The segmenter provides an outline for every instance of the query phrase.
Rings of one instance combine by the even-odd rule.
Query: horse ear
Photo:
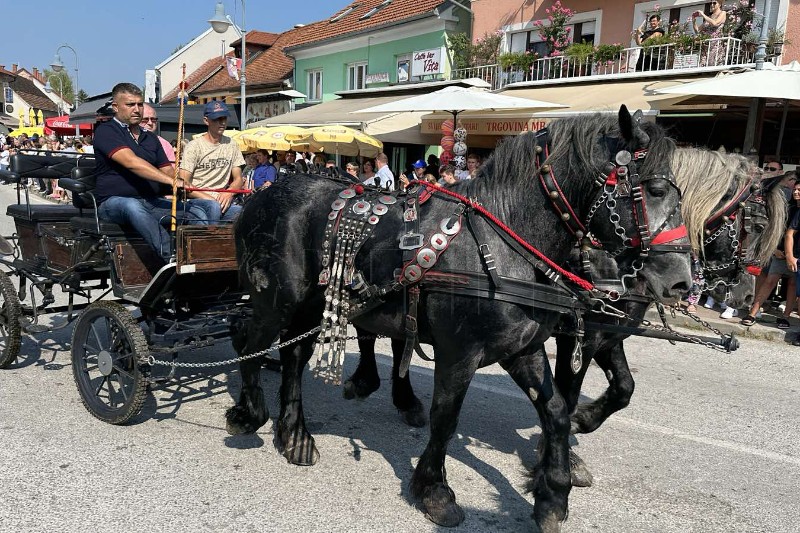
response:
[[[643,113],[640,108],[639,110],[638,110],[634,113],[632,117],[634,121],[638,124],[642,121],[644,117]]]
[[[633,134],[634,127],[633,120],[626,106],[622,104],[619,109],[618,118],[620,130],[624,139],[630,141],[634,139],[634,132]]]

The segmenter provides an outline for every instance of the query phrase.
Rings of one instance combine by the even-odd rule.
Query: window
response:
[[[352,12],[355,8],[360,6],[360,4],[352,4],[339,14],[328,21],[332,23],[337,22]]]
[[[307,85],[306,92],[308,101],[320,101],[322,98],[322,69],[316,69],[307,71]]]
[[[411,80],[411,57],[410,53],[405,55],[399,56],[397,58],[397,83],[405,83]]]
[[[355,63],[347,66],[347,90],[351,90],[366,89],[366,83],[367,63],[363,62],[361,63]]]
[[[362,16],[359,20],[364,20],[370,18],[370,17],[381,9],[391,4],[392,0],[384,0],[382,3],[375,7],[370,10]]]

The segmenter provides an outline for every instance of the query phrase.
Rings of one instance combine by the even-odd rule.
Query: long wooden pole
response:
[[[186,66],[184,62],[182,66],[182,76],[179,88],[179,116],[177,132],[177,142],[175,158],[174,174],[172,184],[171,231],[175,234],[177,227],[177,203],[178,199],[177,192],[177,186],[179,173],[184,125],[184,108],[187,96],[185,93]]]

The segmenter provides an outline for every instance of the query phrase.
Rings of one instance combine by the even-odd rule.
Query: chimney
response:
[[[12,72],[16,73],[18,69],[18,64],[12,64]]]
[[[39,79],[39,75],[38,68],[34,67],[33,66],[32,73],[33,71],[33,76],[37,79]]]

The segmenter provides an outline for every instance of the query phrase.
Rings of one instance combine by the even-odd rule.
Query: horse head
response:
[[[754,281],[747,268],[760,266],[768,260],[782,234],[785,223],[785,208],[782,193],[764,185],[760,180],[759,169],[750,161],[741,155],[690,148],[676,150],[673,163],[678,182],[684,194],[683,210],[694,253],[698,258],[703,271],[704,289],[711,291],[716,299],[727,300],[729,304],[738,307],[750,304],[754,295]]]
[[[588,221],[586,225],[589,235],[583,236],[583,247],[595,241],[617,261],[624,288],[636,286],[638,291],[646,290],[661,300],[674,300],[689,288],[691,281],[691,266],[688,243],[680,209],[681,196],[671,171],[670,160],[675,145],[656,124],[642,121],[641,111],[631,115],[623,104],[615,120],[607,116],[597,115],[588,119],[595,127],[572,130],[570,139],[563,139],[568,132],[556,122],[553,127],[554,144],[569,147],[553,150],[554,167],[566,164],[569,170],[579,169],[597,176],[602,190],[590,198],[586,208]]]

